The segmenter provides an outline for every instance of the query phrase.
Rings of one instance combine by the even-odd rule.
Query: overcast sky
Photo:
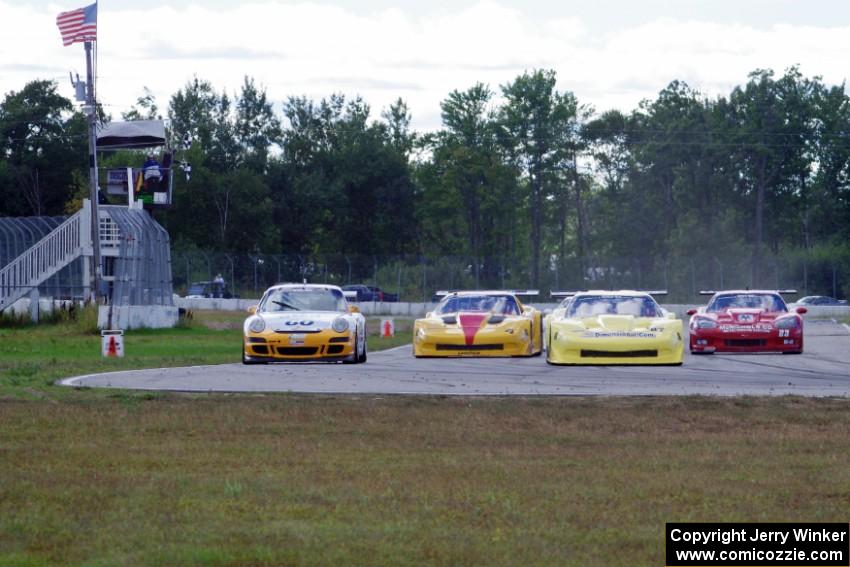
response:
[[[376,115],[399,96],[411,107],[414,129],[427,130],[440,127],[439,102],[453,89],[463,90],[480,81],[496,90],[526,70],[541,68],[556,70],[559,90],[573,91],[580,101],[602,111],[614,108],[629,111],[677,78],[709,95],[726,94],[756,68],[771,68],[779,73],[794,64],[807,76],[821,75],[826,83],[844,83],[850,68],[850,2],[839,0],[599,0],[591,1],[523,0],[444,0],[411,2],[382,0],[234,1],[183,2],[103,0],[99,4],[98,35],[98,97],[116,119],[149,87],[164,110],[171,95],[196,76],[231,94],[238,90],[246,74],[265,87],[277,107],[289,95],[306,95],[317,99],[335,92],[364,96]],[[61,94],[73,98],[67,71],[86,72],[83,45],[63,47],[55,21],[57,13],[86,5],[90,0],[54,2],[0,0],[0,91],[5,94],[36,78],[57,80]]]

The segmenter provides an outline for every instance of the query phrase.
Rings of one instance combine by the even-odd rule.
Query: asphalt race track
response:
[[[801,355],[762,354],[750,355],[733,354],[692,356],[687,354],[681,367],[572,367],[547,365],[543,357],[524,359],[413,359],[410,346],[369,354],[368,363],[361,365],[292,363],[249,366],[234,364],[118,372],[65,379],[59,384],[76,387],[103,387],[149,390],[205,392],[280,392],[354,394],[499,395],[761,395],[850,396],[850,328],[832,321],[806,321],[805,352]]]

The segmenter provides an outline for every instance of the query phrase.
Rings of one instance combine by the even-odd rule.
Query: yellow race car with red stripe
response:
[[[469,291],[437,292],[443,298],[432,312],[415,321],[413,332],[414,357],[451,357],[470,356],[479,357],[534,356],[542,353],[542,315],[537,309],[522,304],[517,296],[538,295],[536,290],[498,290],[494,291]]]

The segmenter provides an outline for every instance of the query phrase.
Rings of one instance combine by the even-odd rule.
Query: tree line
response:
[[[365,100],[335,94],[320,100],[292,96],[276,111],[265,90],[246,77],[239,93],[218,92],[211,83],[195,77],[171,97],[165,111],[171,139],[190,143],[179,155],[193,166],[190,180],[175,174],[174,206],[155,215],[168,229],[175,247],[247,253],[454,256],[465,257],[477,281],[495,281],[508,265],[533,287],[553,265],[568,264],[585,273],[599,268],[595,258],[629,258],[651,270],[660,259],[733,252],[747,257],[750,282],[766,281],[766,257],[784,253],[827,256],[847,267],[850,262],[850,104],[844,85],[829,85],[792,67],[779,76],[770,70],[756,70],[727,94],[710,97],[677,80],[630,112],[599,111],[558,86],[554,70],[531,70],[496,88],[479,83],[449,93],[441,103],[442,127],[435,132],[414,132],[408,107],[401,98],[377,115]],[[70,210],[86,191],[86,121],[49,81],[32,81],[20,91],[6,94],[0,111],[0,215],[55,215]],[[147,90],[122,120],[163,117],[163,113]]]

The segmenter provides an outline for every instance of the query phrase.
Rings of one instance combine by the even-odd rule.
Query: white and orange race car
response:
[[[244,364],[260,364],[285,361],[338,361],[350,363],[361,363],[367,360],[365,319],[357,307],[348,303],[346,293],[335,285],[309,284],[281,284],[268,288],[258,306],[249,309],[251,314],[244,323],[242,360]]]

